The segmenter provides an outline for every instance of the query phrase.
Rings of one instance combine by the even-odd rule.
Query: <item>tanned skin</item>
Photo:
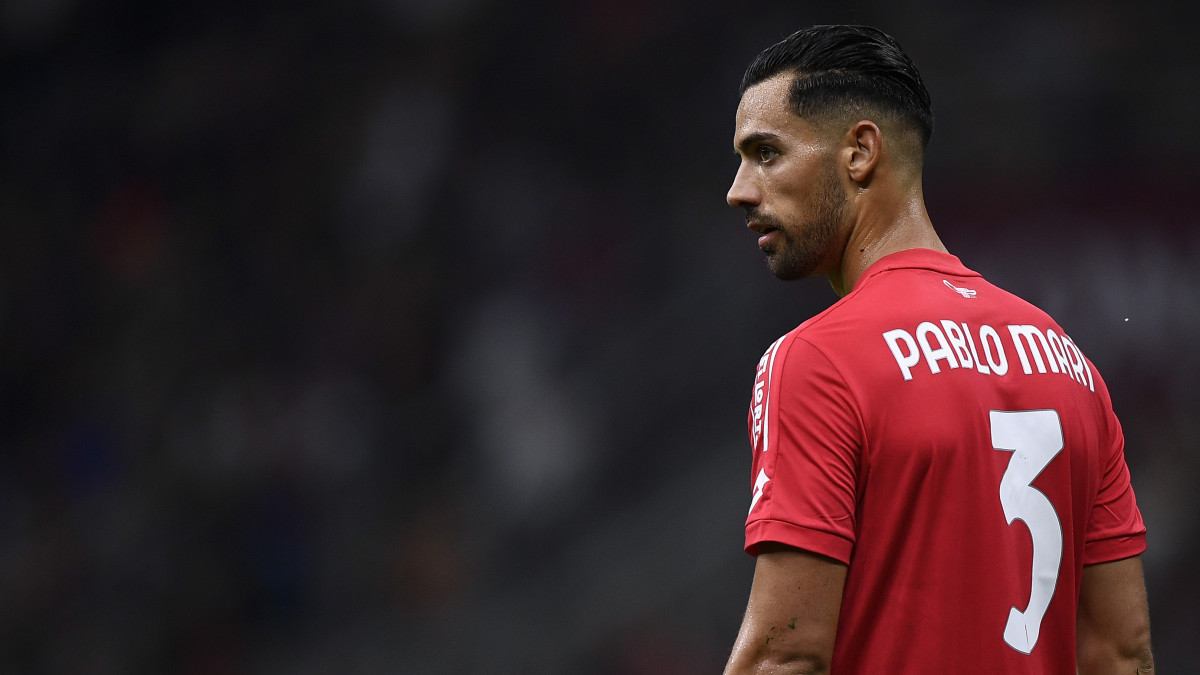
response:
[[[824,275],[840,297],[848,294],[868,267],[888,254],[916,248],[947,251],[934,230],[924,204],[921,179],[922,149],[916,132],[886,118],[805,120],[793,113],[788,102],[792,73],[781,73],[746,89],[737,112],[733,148],[742,161],[727,196],[728,204],[747,211],[747,227],[757,232],[771,272],[784,279]],[[725,671],[726,675],[760,674],[816,675],[829,672],[847,569],[840,561],[780,544],[766,543],[760,547],[746,615]],[[1148,613],[1140,556],[1083,568],[1077,623],[1078,675],[1153,673]]]

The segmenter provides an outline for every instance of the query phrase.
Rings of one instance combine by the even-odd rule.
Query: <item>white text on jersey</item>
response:
[[[967,324],[944,319],[937,322],[923,321],[911,332],[902,328],[885,331],[882,336],[906,381],[913,379],[915,367],[923,360],[930,373],[936,375],[946,368],[953,370],[959,368],[972,369],[984,374],[1003,376],[1009,372],[1008,353],[1015,353],[1024,374],[1031,374],[1036,370],[1039,374],[1053,373],[1066,375],[1095,392],[1094,381],[1090,366],[1075,343],[1065,334],[1058,334],[1052,329],[1043,330],[1028,324],[1007,325],[1002,332],[985,323],[974,330]]]

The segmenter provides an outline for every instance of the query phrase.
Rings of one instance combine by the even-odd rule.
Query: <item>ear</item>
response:
[[[876,124],[868,120],[861,120],[853,125],[847,133],[847,147],[849,154],[847,169],[851,179],[858,183],[864,183],[868,181],[881,159],[883,148],[882,132]]]

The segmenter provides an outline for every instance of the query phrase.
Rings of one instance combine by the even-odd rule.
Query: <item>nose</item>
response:
[[[737,208],[743,208],[757,206],[760,201],[759,191],[753,176],[753,169],[745,162],[741,162],[732,184],[727,194],[727,203],[731,206]]]

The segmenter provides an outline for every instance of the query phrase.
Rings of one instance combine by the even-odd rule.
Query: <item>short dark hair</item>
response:
[[[848,25],[819,25],[800,30],[761,52],[747,69],[739,89],[742,95],[750,87],[783,72],[794,72],[796,76],[791,88],[790,103],[797,115],[806,118],[828,114],[838,109],[871,108],[885,114],[890,113],[913,128],[919,135],[922,147],[926,147],[933,133],[933,115],[930,97],[916,66],[894,38],[873,27]]]

